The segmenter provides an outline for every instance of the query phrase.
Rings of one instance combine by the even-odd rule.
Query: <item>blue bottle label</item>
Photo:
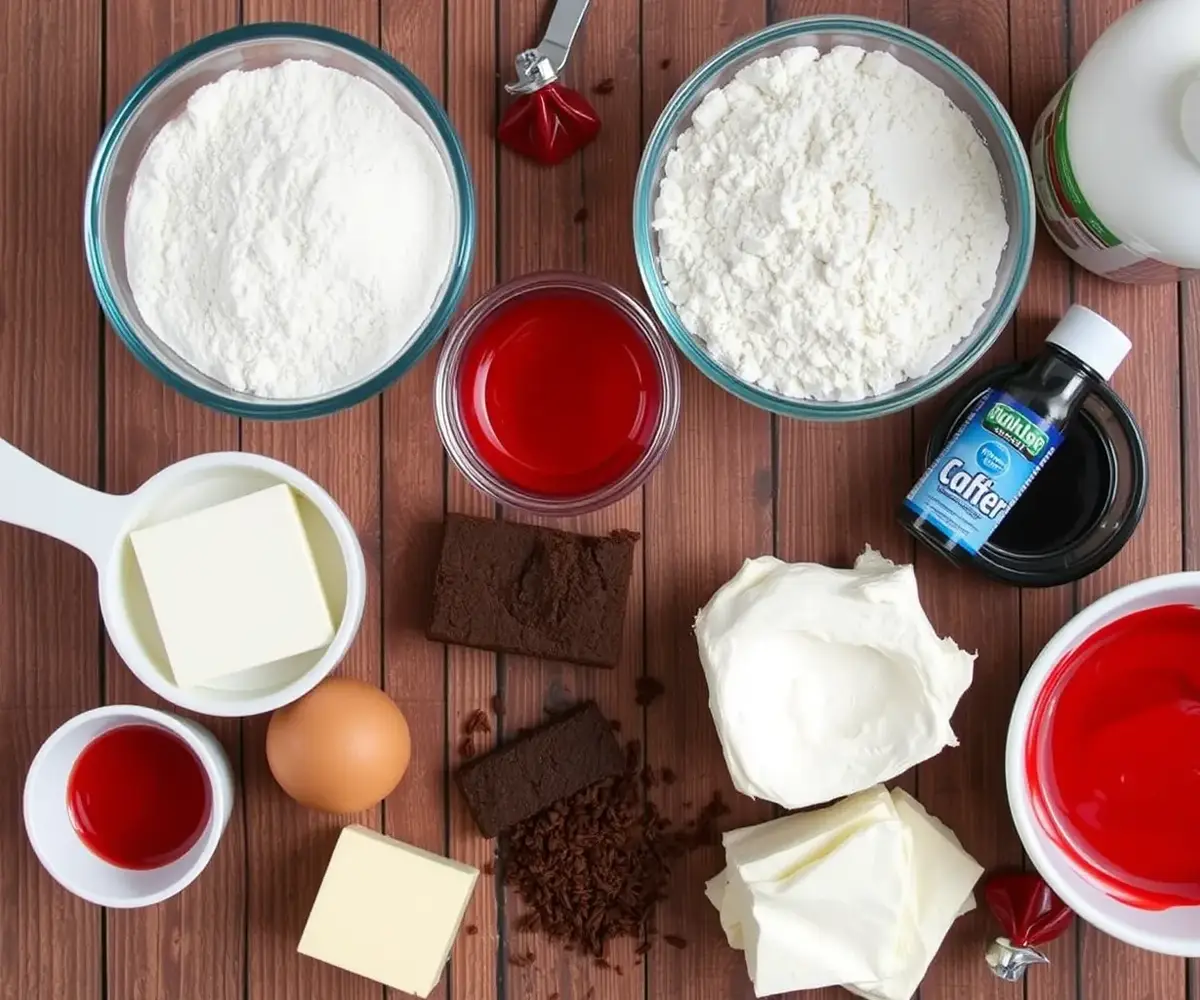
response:
[[[1001,390],[993,390],[983,397],[906,498],[907,509],[934,525],[960,548],[973,555],[978,553],[1046,462],[1063,441],[1062,433],[1047,420]]]

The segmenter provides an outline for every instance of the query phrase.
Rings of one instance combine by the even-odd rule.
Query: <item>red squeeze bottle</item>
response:
[[[1020,872],[994,875],[985,883],[984,894],[990,910],[1006,934],[989,944],[986,957],[989,966],[1000,979],[1012,982],[1021,980],[1029,966],[1048,963],[1048,958],[1036,947],[1055,939],[1065,932],[1074,914],[1037,874]]]
[[[518,96],[505,112],[498,127],[497,135],[500,141],[522,155],[546,165],[554,165],[563,161],[592,140],[599,132],[600,122],[596,111],[584,96],[558,82],[558,75],[563,69],[573,40],[586,12],[590,0],[560,0],[553,10],[543,39],[536,48],[521,52],[516,59],[517,82],[506,85],[506,91]]]

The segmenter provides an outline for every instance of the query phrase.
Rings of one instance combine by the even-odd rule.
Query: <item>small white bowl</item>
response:
[[[1089,606],[1067,622],[1046,645],[1028,671],[1015,703],[1008,733],[1006,752],[1006,783],[1011,813],[1027,855],[1047,883],[1079,916],[1111,936],[1136,947],[1163,954],[1184,957],[1200,957],[1200,906],[1186,906],[1157,911],[1142,910],[1114,899],[1082,875],[1044,831],[1034,814],[1026,773],[1025,754],[1033,708],[1051,671],[1067,654],[1104,626],[1133,612],[1173,604],[1200,606],[1200,572],[1186,572],[1150,578],[1121,588]]]
[[[121,496],[99,492],[61,476],[0,439],[0,520],[51,535],[87,553],[97,568],[102,619],[117,652],[139,680],[170,703],[210,716],[243,717],[272,711],[305,695],[337,666],[357,634],[365,608],[367,584],[365,559],[353,525],[331,496],[309,477],[281,461],[250,453],[222,452],[197,455],[166,467],[130,494]],[[129,537],[130,532],[280,484],[287,483],[297,495],[300,512],[337,630],[329,646],[225,677],[207,687],[182,687],[175,682]]]
[[[197,723],[153,709],[128,704],[102,707],[77,715],[58,728],[43,744],[30,765],[24,789],[23,808],[26,831],[38,859],[52,877],[71,893],[97,905],[118,908],[134,908],[155,904],[175,895],[195,880],[213,856],[229,820],[234,796],[234,781],[229,761],[216,737]],[[143,871],[122,869],[98,857],[81,841],[68,810],[67,784],[73,767],[83,749],[103,732],[129,724],[151,724],[166,730],[183,740],[204,766],[211,793],[211,809],[207,824],[196,843],[183,857],[163,867]]]

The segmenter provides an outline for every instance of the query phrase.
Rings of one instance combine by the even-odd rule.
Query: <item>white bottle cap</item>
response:
[[[1071,306],[1047,338],[1047,343],[1054,344],[1080,360],[1107,381],[1113,374],[1131,349],[1131,342],[1123,332],[1101,316],[1086,307],[1076,304]]]

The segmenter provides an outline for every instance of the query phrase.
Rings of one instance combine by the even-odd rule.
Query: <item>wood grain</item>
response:
[[[734,811],[725,820],[731,826],[747,825],[770,817],[770,807],[738,796],[733,791],[712,724],[691,626],[696,612],[737,569],[744,558],[774,551],[771,418],[726,394],[684,362],[682,416],[672,450],[645,489],[647,532],[643,544],[646,563],[646,652],[648,665],[665,683],[668,693],[653,711],[647,733],[647,755],[652,766],[670,765],[680,776],[674,785],[655,790],[663,813],[679,821],[693,814],[719,789]],[[695,852],[675,864],[670,899],[660,907],[659,930],[686,940],[687,948],[659,947],[648,955],[648,996],[700,1000],[736,1000],[752,996],[743,956],[727,947],[714,911],[703,895],[704,883],[722,867],[722,854],[717,847]],[[763,26],[765,5],[749,0],[708,0],[683,4],[661,0],[643,0],[643,122],[647,134],[673,91],[696,66],[739,36]]]
[[[243,995],[245,967],[245,843],[243,810],[238,802],[221,845],[203,876],[183,893],[155,908],[111,911],[108,920],[108,986],[111,996],[129,996],[139,989],[156,998],[189,998],[201,991],[217,1000],[235,1000]],[[166,387],[142,368],[109,329],[105,339],[105,488],[128,493],[165,466],[195,453],[238,449],[238,421],[200,407]],[[105,85],[108,113],[112,113],[133,85],[170,52],[204,35],[236,23],[236,4],[227,0],[207,0],[177,14],[170,0],[110,0],[107,6]],[[107,643],[106,700],[112,703],[139,703],[173,710],[136,680]],[[241,726],[238,720],[200,719],[224,744],[236,774],[240,768]]]
[[[99,479],[99,314],[89,286],[80,239],[84,182],[101,117],[101,4],[95,0],[65,0],[59,4],[5,3],[0,11],[0,235],[0,436],[61,473],[95,486]],[[71,715],[96,705],[101,698],[100,633],[95,574],[84,556],[49,538],[0,524],[0,802],[0,996],[7,1000],[54,1000],[66,996],[89,1000],[102,996],[101,911],[69,895],[38,866],[24,831],[19,806],[26,768],[41,742]]]
[[[497,275],[497,158],[494,139],[497,78],[496,6],[492,0],[456,0],[448,5],[447,105],[466,150],[476,189],[478,231],[475,262],[465,301],[471,303],[495,283]],[[507,965],[502,955],[503,930],[498,889],[503,874],[496,869],[495,842],[480,835],[448,773],[447,777],[449,848],[451,856],[483,870],[464,921],[465,930],[456,941],[451,958],[449,991],[454,1000],[489,1000],[501,996]],[[479,752],[489,749],[505,730],[505,715],[490,711],[502,694],[496,655],[454,646],[446,648],[448,686],[447,761],[451,772],[461,760],[458,747],[466,720],[479,708],[489,712],[493,733],[476,736]],[[446,474],[446,510],[486,517],[495,515],[494,505],[470,486],[443,457]]]

